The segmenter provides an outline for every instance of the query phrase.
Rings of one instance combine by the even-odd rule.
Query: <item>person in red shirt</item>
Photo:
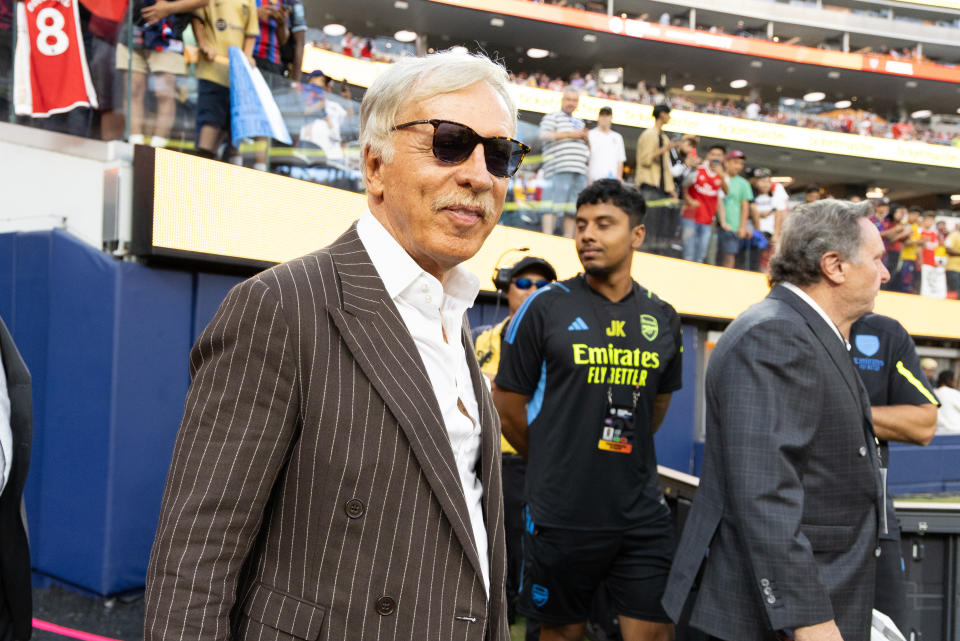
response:
[[[683,259],[699,262],[704,262],[706,255],[714,220],[719,216],[723,216],[723,204],[719,194],[726,188],[722,165],[727,149],[721,145],[713,145],[705,156],[705,162],[695,172],[691,172],[684,184],[684,207],[681,220],[683,251]]]
[[[922,216],[921,221],[920,237],[921,257],[923,265],[936,266],[937,250],[941,245],[940,236],[935,225],[935,217],[933,212],[926,211]]]

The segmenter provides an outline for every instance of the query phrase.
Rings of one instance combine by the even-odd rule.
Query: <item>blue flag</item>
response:
[[[229,52],[232,141],[235,146],[244,138],[268,137],[292,145],[292,141],[279,109],[260,71],[251,64],[240,48],[230,47]]]

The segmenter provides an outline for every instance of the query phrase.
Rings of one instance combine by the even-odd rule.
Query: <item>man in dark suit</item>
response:
[[[29,467],[32,436],[32,403],[30,374],[5,324],[0,318],[0,641],[25,641],[31,637],[32,625],[31,570],[29,550],[22,501],[23,491]]]
[[[883,515],[876,442],[867,397],[849,356],[847,340],[852,322],[871,310],[880,285],[890,277],[883,265],[884,246],[878,232],[869,221],[870,205],[827,200],[801,206],[786,220],[781,241],[770,267],[771,293],[730,324],[711,355],[706,378],[706,447],[701,482],[682,536],[662,603],[673,620],[689,617],[689,625],[725,641],[809,640],[868,641],[870,634],[876,552]]]
[[[502,212],[507,185],[528,147],[514,140],[517,120],[504,69],[484,57],[446,53],[398,61],[367,90],[361,109],[361,135],[369,212],[329,247],[264,272],[234,288],[191,352],[192,383],[172,462],[147,579],[145,639],[233,639],[280,640],[425,639],[510,640],[504,600],[505,556],[498,418],[473,353],[465,312],[479,291],[479,280],[459,264],[477,253]]]

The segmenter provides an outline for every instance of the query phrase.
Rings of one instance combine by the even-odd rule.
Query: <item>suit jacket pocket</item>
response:
[[[855,536],[854,527],[850,525],[825,525],[801,524],[800,529],[810,542],[813,551],[818,552],[844,551],[850,548],[855,542]]]
[[[298,639],[313,641],[319,638],[325,614],[325,608],[319,605],[267,586],[257,582],[244,604],[243,611],[248,618]]]

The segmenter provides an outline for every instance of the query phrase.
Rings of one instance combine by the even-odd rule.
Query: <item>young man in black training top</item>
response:
[[[679,316],[673,308],[631,279],[632,254],[643,244],[645,204],[639,192],[614,180],[599,180],[581,192],[577,202],[575,243],[585,274],[550,285],[533,294],[513,318],[507,330],[493,394],[506,437],[521,455],[528,456],[523,581],[518,611],[542,621],[541,640],[581,639],[595,590],[605,581],[621,622],[624,641],[671,640],[674,632],[660,602],[675,548],[675,535],[658,480],[653,435],[664,419],[673,392],[681,387],[682,342]]]
[[[874,429],[879,441],[882,480],[886,483],[886,474],[890,463],[888,440],[926,446],[933,437],[936,429],[938,401],[921,367],[914,343],[906,329],[893,318],[871,313],[862,317],[853,324],[850,332],[851,356],[870,399]],[[909,636],[909,620],[906,595],[906,581],[901,553],[900,533],[891,498],[884,486],[887,530],[879,532],[880,553],[876,572],[874,608],[890,616],[904,634]]]

